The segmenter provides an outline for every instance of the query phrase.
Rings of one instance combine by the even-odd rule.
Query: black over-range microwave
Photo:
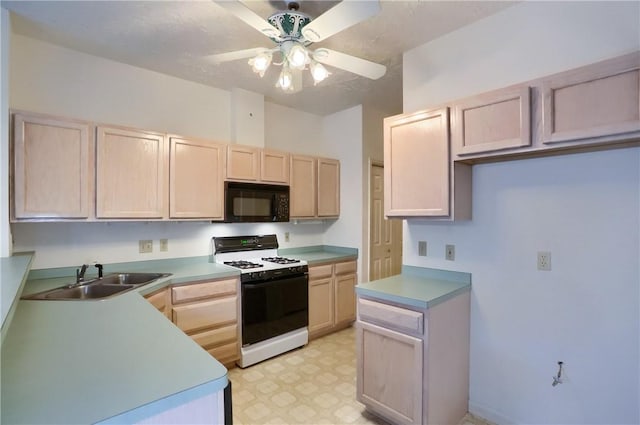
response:
[[[225,181],[225,222],[289,222],[289,186]]]

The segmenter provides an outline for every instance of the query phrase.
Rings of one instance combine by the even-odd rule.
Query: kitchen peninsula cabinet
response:
[[[96,218],[101,219],[159,219],[168,217],[168,155],[167,140],[163,134],[130,129],[99,126],[97,130],[96,151]]]
[[[421,278],[401,276],[370,282],[372,287],[381,282],[389,282],[388,286],[395,295],[382,294],[378,297],[375,292],[360,293],[360,287],[368,284],[358,285],[358,319],[356,323],[357,378],[357,398],[369,410],[396,424],[458,424],[468,411],[470,290],[462,289],[463,283],[451,283],[455,289],[449,291],[440,274],[434,281],[422,283]],[[438,294],[439,302],[404,299],[403,291],[408,294]]]
[[[355,286],[357,282],[357,261],[345,261],[333,263],[309,266],[309,338],[315,338],[346,327],[355,320]]]
[[[180,285],[171,286],[171,316],[173,323],[188,335],[220,362],[229,366],[239,359],[238,316],[239,309],[238,298],[238,290],[239,282],[238,278],[229,278],[219,280],[196,282]]]
[[[13,178],[11,220],[34,219],[47,219],[51,220],[70,219],[89,219],[93,214],[93,166],[95,157],[92,128],[88,122],[26,112],[14,112],[13,117],[13,161],[12,172]]]
[[[471,175],[469,166],[461,164],[457,166],[452,165],[450,161],[449,108],[443,108],[389,117],[384,119],[384,159],[385,167],[384,194],[385,216],[409,218],[418,217],[450,220],[455,219],[469,219],[471,214],[470,197],[470,181]]]
[[[224,183],[225,145],[203,141],[199,141],[174,136],[170,138],[170,169],[169,194],[170,218],[178,218],[189,219],[204,218],[214,220],[222,220],[224,216]]]
[[[237,145],[227,145],[227,166],[226,179],[231,180],[261,182],[272,184],[289,184],[289,155],[288,153],[254,147]]]
[[[339,160],[301,155],[291,155],[291,196],[290,217],[294,219],[337,218],[340,213],[340,165]]]

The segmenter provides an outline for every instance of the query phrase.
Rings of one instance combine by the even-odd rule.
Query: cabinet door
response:
[[[246,146],[228,145],[227,148],[227,179],[257,181],[260,177],[260,149]]]
[[[117,128],[98,127],[97,132],[96,163],[96,218],[167,218],[168,193],[167,186],[167,155],[166,138],[161,134]]]
[[[422,112],[409,115],[401,115],[384,119],[384,129],[385,215],[405,217],[417,216],[446,218],[450,212],[449,202],[450,184],[448,108],[435,110]]]
[[[320,217],[338,217],[340,213],[340,164],[338,160],[319,158],[317,164],[318,170],[318,184],[317,207],[317,215]]]
[[[640,130],[640,53],[634,53],[622,57],[566,72],[544,80],[542,85],[543,97],[543,142],[547,144],[604,136],[611,136]]]
[[[170,218],[204,218],[216,220],[223,220],[224,212],[223,207],[225,146],[216,144],[192,141],[176,137],[170,137]]]
[[[295,155],[291,155],[291,162],[290,210],[290,218],[312,218],[316,216],[316,158],[307,156]]]
[[[309,322],[308,326],[310,335],[314,335],[329,329],[333,326],[333,315],[334,317],[333,307],[334,301],[333,280],[330,276],[325,278],[309,280]]]
[[[261,155],[261,173],[260,178],[263,182],[289,184],[290,179],[290,156],[288,153],[269,150],[262,150]]]
[[[423,377],[423,340],[367,323],[357,321],[357,399],[371,409],[395,423],[404,424],[422,424]]]
[[[335,325],[343,324],[354,321],[356,317],[356,307],[355,286],[357,282],[357,276],[354,274],[348,274],[346,275],[336,275],[334,282],[335,292]]]
[[[71,218],[75,219],[88,218],[92,211],[92,194],[93,188],[92,167],[94,155],[93,144],[88,123],[44,116],[16,113],[13,118],[13,145],[14,165],[13,212],[16,219],[33,218]]]
[[[145,295],[145,299],[152,305],[157,309],[164,315],[168,317],[169,316],[168,307],[169,303],[168,302],[169,295],[168,294],[168,287],[166,287],[147,295]]]
[[[455,105],[452,132],[456,156],[467,158],[475,154],[500,150],[527,147],[531,145],[530,119],[530,90],[528,86],[499,90],[484,94],[459,102]]]

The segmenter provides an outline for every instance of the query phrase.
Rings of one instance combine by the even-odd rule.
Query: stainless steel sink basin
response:
[[[151,282],[160,278],[169,276],[171,274],[155,273],[117,273],[108,275],[99,280],[100,284],[127,285],[143,285]]]
[[[68,285],[22,297],[22,299],[37,300],[98,300],[108,298],[131,290],[143,286],[161,278],[170,276],[172,274],[160,273],[114,273],[101,278],[96,279],[79,284]]]

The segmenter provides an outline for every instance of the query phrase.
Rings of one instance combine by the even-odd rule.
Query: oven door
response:
[[[241,283],[242,331],[242,345],[244,346],[266,340],[279,335],[298,329],[308,327],[308,275],[304,274],[266,281],[245,283]]]

